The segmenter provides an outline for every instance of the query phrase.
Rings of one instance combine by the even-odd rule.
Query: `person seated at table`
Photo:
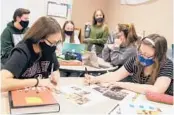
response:
[[[75,26],[73,21],[66,21],[64,24],[62,30],[63,28],[63,35],[62,39],[64,43],[71,43],[80,44],[80,41],[77,35],[75,35],[74,29],[75,31]]]
[[[107,41],[108,36],[109,34],[109,30],[108,26],[105,22],[105,16],[103,11],[99,9],[100,10],[96,10],[94,13],[92,19],[93,17],[92,26],[90,23],[86,23],[85,26],[85,31],[89,25],[90,27],[90,31],[89,36],[85,36],[89,38],[86,38],[82,41],[87,44],[87,48],[90,52],[91,50],[93,45],[94,47],[94,44],[96,48],[96,52],[97,56],[101,57],[101,53],[104,47],[104,45]]]
[[[153,92],[164,93],[171,95],[173,95],[173,62],[169,59],[168,59],[166,55],[167,49],[167,43],[166,38],[157,34],[152,34],[142,39],[138,48],[137,55],[130,58],[121,68],[114,72],[110,72],[97,77],[94,77],[89,75],[85,75],[85,83],[91,83],[89,84],[96,83],[106,83],[106,82],[110,83],[112,89],[114,87],[119,87],[136,92],[145,94],[144,93],[148,90],[149,90]],[[119,81],[125,78],[132,74],[132,82],[121,82]]]
[[[135,28],[133,24],[118,24],[118,33],[116,35],[112,35],[115,36],[115,43],[113,44],[106,44],[102,52],[102,57],[106,62],[110,62],[113,66],[120,66],[124,64],[128,58],[136,55],[136,43],[139,39],[136,33]]]
[[[60,75],[59,72],[59,64],[57,60],[55,52],[56,46],[57,44],[61,43],[61,36],[62,38],[61,32],[61,28],[58,22],[54,19],[50,17],[47,17],[43,16],[38,19],[27,32],[25,35],[23,40],[13,49],[7,62],[4,66],[4,70],[3,68],[0,72],[1,76],[1,85],[2,83],[1,91],[7,91],[20,89],[28,87],[32,87],[43,86],[50,88],[50,89],[55,88],[56,84],[58,84],[58,80]]]

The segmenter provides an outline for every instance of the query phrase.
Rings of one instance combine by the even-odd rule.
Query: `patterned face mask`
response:
[[[138,59],[141,64],[146,67],[152,65],[154,62],[152,57],[150,58],[144,58],[142,55],[138,54]]]

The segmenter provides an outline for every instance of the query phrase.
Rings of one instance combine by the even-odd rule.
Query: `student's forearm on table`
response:
[[[5,80],[2,80],[2,84],[1,91],[4,91],[2,92],[7,91],[13,90],[20,89],[27,87],[31,87],[36,85],[37,81],[36,79],[17,79],[9,78]]]
[[[139,93],[146,94],[144,93],[148,90],[156,92],[159,92],[157,88],[155,86],[146,84],[142,84],[127,82],[116,82],[116,86],[129,90]]]
[[[115,76],[115,72],[108,72],[108,73],[95,77],[95,79],[96,81],[101,83],[110,82],[114,82],[119,81],[123,79],[121,76],[120,78],[118,74],[116,75]]]

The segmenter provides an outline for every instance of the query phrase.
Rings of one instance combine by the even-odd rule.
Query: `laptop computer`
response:
[[[80,44],[68,43],[63,43],[62,54],[65,54],[66,52],[70,52],[83,53],[85,50],[85,45],[84,44]]]

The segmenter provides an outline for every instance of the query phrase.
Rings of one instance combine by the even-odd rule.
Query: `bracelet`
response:
[[[36,82],[35,87],[37,87],[39,83],[39,79],[40,78],[36,77],[37,83]]]

